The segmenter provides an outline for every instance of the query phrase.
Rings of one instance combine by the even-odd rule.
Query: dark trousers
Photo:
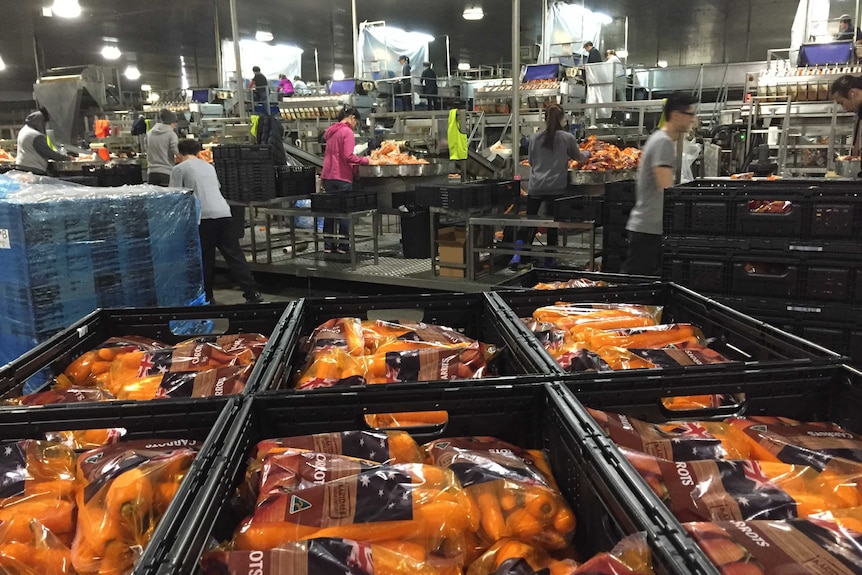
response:
[[[628,256],[626,261],[622,264],[621,273],[625,274],[655,276],[661,276],[662,240],[661,235],[628,231]]]
[[[323,230],[325,234],[338,234],[346,236],[349,232],[349,220],[344,218],[337,219],[333,218],[324,218],[324,223]],[[326,193],[336,194],[349,192],[353,190],[352,182],[347,182],[339,180],[323,180],[324,189]],[[337,248],[346,251],[348,248],[348,244],[339,243],[345,240],[340,240]],[[335,243],[331,240],[325,242],[325,249],[332,249]]]
[[[563,197],[561,193],[556,195],[527,196],[526,215],[531,216],[538,215],[542,209],[543,204],[545,204],[544,211],[546,215],[552,216],[553,202],[556,198]],[[516,237],[526,245],[532,245],[537,230],[534,228],[519,228],[518,232]],[[547,246],[556,246],[558,242],[558,228],[549,228],[547,235]]]
[[[170,175],[161,173],[148,172],[147,179],[148,184],[166,187],[169,185],[170,179]]]
[[[208,301],[213,301],[213,288],[215,268],[215,254],[217,248],[227,263],[234,279],[240,286],[246,298],[250,298],[258,293],[258,288],[241,248],[236,233],[232,229],[232,218],[219,218],[217,219],[202,219],[199,226],[205,293]]]

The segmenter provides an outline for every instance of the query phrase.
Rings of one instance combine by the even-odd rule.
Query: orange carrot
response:
[[[525,495],[525,509],[534,517],[540,521],[545,522],[552,521],[558,510],[558,505],[554,495],[545,488],[537,487],[529,487]]]
[[[476,500],[481,513],[481,525],[486,535],[493,541],[500,540],[508,534],[506,525],[498,501],[493,494],[487,491],[482,491],[477,496]]]
[[[506,518],[506,528],[509,533],[520,538],[526,539],[530,539],[535,537],[541,533],[543,529],[542,524],[531,514],[525,509],[517,509]]]

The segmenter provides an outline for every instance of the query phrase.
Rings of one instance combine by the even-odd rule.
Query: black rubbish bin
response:
[[[425,211],[405,212],[401,214],[402,246],[404,258],[415,259],[431,258],[430,226],[429,211]]]

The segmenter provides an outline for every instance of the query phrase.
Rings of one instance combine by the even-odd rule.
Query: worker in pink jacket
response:
[[[360,157],[354,154],[355,142],[354,131],[360,123],[360,115],[356,109],[351,107],[345,107],[337,117],[338,121],[327,129],[324,135],[326,145],[321,179],[326,193],[343,193],[352,191],[353,183],[353,164],[368,165],[370,160],[366,157]],[[337,233],[346,236],[349,230],[349,222],[345,219],[324,218],[324,234],[331,234]],[[332,254],[333,248],[339,253],[348,254],[348,245],[339,243],[336,247],[332,242],[325,242],[324,252]]]

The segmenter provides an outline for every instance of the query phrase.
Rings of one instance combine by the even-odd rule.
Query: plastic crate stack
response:
[[[0,282],[0,364],[10,361],[99,307],[147,307],[195,303],[202,295],[202,278],[197,220],[197,205],[192,193],[151,186],[142,186],[113,191],[66,185],[56,180],[51,184],[21,184],[3,176],[8,186],[0,191],[0,266],[4,270]]]
[[[227,200],[244,203],[268,201],[279,196],[276,176],[276,167],[271,157],[268,146],[250,145],[225,145],[212,147],[214,164],[222,189],[222,193]]]
[[[862,197],[853,182],[814,182],[810,180],[742,181],[704,180],[667,190],[665,194],[665,228],[664,277],[710,295],[750,315],[851,357],[857,363],[862,362]]]
[[[277,193],[278,197],[289,197],[303,195],[307,195],[315,193],[315,169],[311,167],[283,166],[277,166]]]
[[[626,257],[628,248],[626,226],[630,212],[635,204],[635,180],[619,181],[605,184],[605,199],[603,209],[602,240],[602,271],[618,274]]]

